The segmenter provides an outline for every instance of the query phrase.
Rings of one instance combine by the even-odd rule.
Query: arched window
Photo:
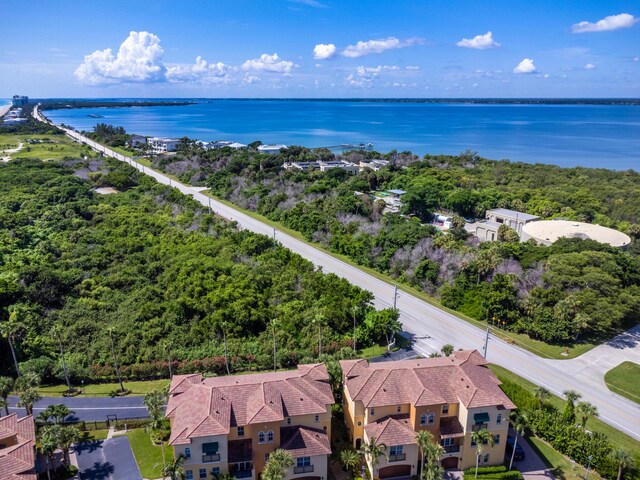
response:
[[[422,425],[426,425],[427,420],[427,416],[426,414],[422,414],[420,418],[420,424]]]
[[[268,431],[267,436],[267,442],[272,443],[274,440],[274,432],[272,431]]]
[[[265,433],[261,431],[260,431],[258,435],[259,444],[260,443],[264,443],[265,441]]]
[[[435,419],[435,416],[432,412],[428,417],[428,423],[429,425],[433,424]]]
[[[356,448],[358,451],[361,447],[362,442],[361,438],[357,438],[356,441]]]

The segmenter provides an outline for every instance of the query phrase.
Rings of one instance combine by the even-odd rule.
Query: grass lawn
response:
[[[95,153],[87,147],[74,142],[64,135],[19,135],[8,134],[4,135],[0,135],[0,156],[3,156],[2,151],[15,148],[21,143],[25,144],[19,152],[7,154],[13,159],[18,158],[37,158],[43,160],[57,160],[66,157],[70,157],[77,158],[83,156],[95,156]],[[27,144],[26,139],[50,140],[52,143]]]
[[[162,389],[169,385],[170,381],[167,379],[160,380],[124,382],[124,387],[132,391],[130,395],[137,396],[141,396],[153,390]],[[111,391],[119,389],[119,383],[106,383],[104,384],[93,384],[85,385],[84,390],[84,396],[108,396]],[[62,393],[67,390],[67,385],[58,385],[37,388],[39,392],[42,396],[55,397],[62,397]]]
[[[107,439],[108,429],[99,429],[97,430],[90,430],[81,432],[80,442],[88,442],[96,440],[102,440]]]
[[[586,425],[589,430],[606,434],[612,445],[624,448],[632,452],[640,452],[640,442],[625,434],[597,418],[590,418]],[[497,375],[499,379],[512,381],[532,393],[537,386],[525,379],[497,365],[492,364],[488,367]],[[566,403],[564,400],[552,394],[547,402],[562,411]]]
[[[143,477],[150,479],[160,478],[162,466],[162,452],[161,447],[152,444],[148,433],[143,429],[136,429],[130,431],[127,435],[129,439],[134,456]],[[165,444],[165,459],[170,462],[173,458],[173,452],[171,447]]]
[[[610,390],[635,402],[640,403],[640,365],[627,361],[610,370],[606,373],[604,378],[607,386]]]

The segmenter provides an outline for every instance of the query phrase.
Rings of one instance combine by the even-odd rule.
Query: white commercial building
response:
[[[152,137],[147,140],[151,152],[156,154],[176,151],[178,145],[180,141],[179,139],[166,138],[156,137]]]

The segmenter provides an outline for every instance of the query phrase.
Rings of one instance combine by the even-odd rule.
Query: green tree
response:
[[[618,448],[613,450],[610,454],[611,459],[615,461],[618,466],[617,480],[621,480],[624,469],[635,468],[636,463],[634,458],[632,454],[627,450],[622,448]]]
[[[19,401],[17,405],[19,407],[24,407],[27,415],[33,415],[33,407],[35,402],[39,401],[42,397],[35,388],[28,388],[19,393]]]
[[[567,403],[563,412],[563,417],[567,423],[572,424],[575,422],[575,403],[582,395],[573,390],[567,390],[562,393],[567,398]]]
[[[511,426],[515,433],[515,436],[513,449],[509,464],[509,470],[511,470],[513,463],[518,441],[518,437],[523,435],[527,425],[527,417],[517,411],[512,411],[510,415],[510,420]]]
[[[63,422],[66,417],[75,413],[74,411],[69,409],[66,405],[62,404],[53,404],[47,406],[45,410],[44,410],[38,414],[37,418],[45,423],[48,423],[49,419],[52,418],[54,419],[54,423],[59,424]]]
[[[13,378],[5,376],[0,376],[0,398],[2,398],[5,410],[6,415],[9,415],[8,404],[8,397],[13,391],[15,386],[15,382]]]
[[[47,474],[48,480],[51,480],[51,470],[54,458],[54,454],[58,447],[57,430],[51,427],[44,428],[39,431],[36,443],[37,448],[44,457],[45,457],[47,466]]]
[[[57,439],[57,443],[59,447],[63,453],[63,462],[68,469],[70,465],[70,449],[73,444],[78,442],[80,438],[80,432],[77,426],[73,425],[69,425],[65,426],[61,426],[58,432]]]
[[[422,480],[441,480],[443,476],[444,470],[441,465],[441,456],[445,453],[445,449],[440,445],[436,443],[431,443],[428,448],[426,458],[427,460],[421,476]]]
[[[70,382],[64,353],[64,344],[66,340],[64,336],[63,328],[59,323],[53,326],[51,331],[51,335],[55,340],[58,344],[60,352],[63,371],[68,390],[70,393],[72,390],[71,384]]]
[[[519,234],[513,229],[509,227],[505,224],[502,224],[498,229],[497,235],[498,241],[503,242],[512,243],[516,243],[520,241]]]
[[[169,463],[165,463],[162,467],[161,473],[164,477],[168,477],[172,480],[186,480],[186,475],[183,466],[186,459],[181,453],[176,459]]]
[[[288,468],[294,465],[292,454],[287,451],[279,448],[270,453],[270,454],[261,477],[265,480],[284,480]]]
[[[164,448],[164,435],[162,431],[164,427],[164,405],[167,399],[165,392],[158,390],[154,390],[146,394],[144,398],[143,403],[147,409],[149,414],[149,420],[146,427],[153,444],[152,435],[160,432],[159,436],[161,447],[163,466],[166,462]]]
[[[375,472],[376,468],[379,463],[379,457],[385,454],[387,448],[384,443],[378,443],[373,435],[368,442],[363,442],[360,449],[360,454],[364,456],[365,460],[368,459],[371,463],[372,470],[371,475],[372,478],[376,476]]]
[[[449,356],[453,353],[454,349],[454,346],[450,344],[445,344],[441,349],[441,351],[444,355],[448,357]]]
[[[598,416],[598,412],[597,407],[589,402],[584,401],[580,401],[576,404],[575,411],[576,415],[580,417],[581,423],[582,428],[584,429],[589,418]]]
[[[340,452],[340,460],[344,467],[344,468],[353,473],[360,463],[360,456],[356,450],[350,449],[345,449]]]
[[[9,319],[4,322],[0,322],[0,334],[6,338],[9,344],[16,372],[19,377],[20,373],[15,348],[15,341],[20,330],[20,324],[18,320],[18,312],[15,308],[10,311]]]
[[[540,386],[535,389],[534,394],[539,403],[539,408],[542,409],[546,401],[547,400],[551,397],[551,393],[547,388]]]
[[[484,443],[494,446],[494,440],[493,435],[485,428],[483,428],[472,432],[471,439],[472,443],[475,443],[476,449],[476,459],[475,478],[477,478],[479,462],[481,456],[484,450]]]

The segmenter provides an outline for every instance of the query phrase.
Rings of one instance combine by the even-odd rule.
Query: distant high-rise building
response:
[[[28,96],[26,96],[14,95],[12,99],[12,107],[19,107],[23,106],[29,102],[29,100]]]

